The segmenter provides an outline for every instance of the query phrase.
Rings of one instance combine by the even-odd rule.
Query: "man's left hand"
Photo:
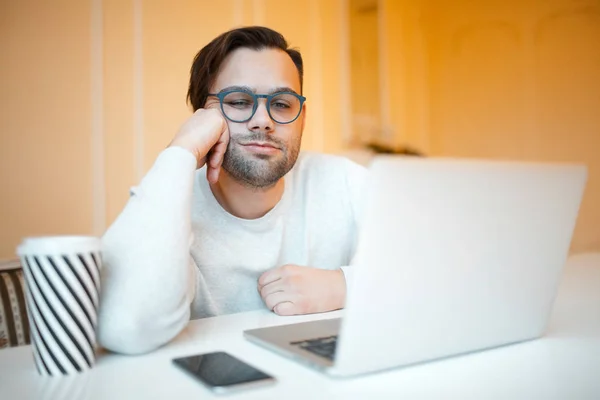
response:
[[[263,300],[269,309],[280,315],[293,315],[325,312],[343,308],[346,294],[346,286],[344,273],[341,269],[333,270],[327,270],[289,264],[268,271],[262,274],[258,281],[258,289]]]

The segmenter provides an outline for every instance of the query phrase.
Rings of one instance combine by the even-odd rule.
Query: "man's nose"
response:
[[[265,99],[259,99],[256,111],[252,118],[248,122],[248,128],[253,131],[273,131],[274,127],[274,122],[271,118],[269,114],[267,108]]]

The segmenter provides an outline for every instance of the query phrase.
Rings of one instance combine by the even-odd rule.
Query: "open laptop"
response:
[[[247,339],[335,376],[350,376],[418,363],[537,338],[544,334],[569,249],[587,176],[586,167],[577,165],[549,164],[470,160],[410,158],[378,155],[371,164],[367,200],[343,318],[294,324],[244,331]]]

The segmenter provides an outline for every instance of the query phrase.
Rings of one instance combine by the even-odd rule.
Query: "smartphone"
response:
[[[255,387],[273,384],[275,383],[275,378],[225,352],[215,352],[179,358],[173,360],[174,364],[183,369],[202,382],[203,384],[216,393],[227,393]]]

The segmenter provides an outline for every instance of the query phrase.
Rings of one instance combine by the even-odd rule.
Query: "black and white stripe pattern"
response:
[[[95,361],[97,315],[100,284],[99,272],[100,262],[99,253],[50,256],[25,255],[21,257],[26,278],[26,299],[30,325],[31,339],[36,366],[41,375],[51,375],[70,374],[84,371],[91,368]]]

